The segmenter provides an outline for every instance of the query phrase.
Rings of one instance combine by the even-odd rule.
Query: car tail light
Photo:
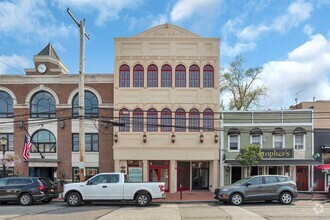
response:
[[[159,185],[160,190],[161,192],[165,192],[165,188],[164,185]]]
[[[39,191],[41,191],[47,188],[46,186],[42,185],[40,186],[38,186],[37,189]]]

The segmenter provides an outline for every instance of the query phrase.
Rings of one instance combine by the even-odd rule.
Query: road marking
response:
[[[242,220],[240,219],[249,220],[266,220],[266,219],[254,213],[237,206],[219,206],[219,208],[226,212],[228,214],[232,216],[231,220]]]

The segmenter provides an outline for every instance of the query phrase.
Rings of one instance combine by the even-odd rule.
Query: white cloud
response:
[[[259,25],[255,26],[254,24],[243,29],[238,35],[239,38],[244,40],[251,41],[255,40],[257,38],[262,34],[269,31],[270,29],[271,28],[264,25]]]
[[[179,0],[174,6],[170,14],[171,20],[175,22],[181,21],[187,19],[188,19],[194,15],[201,15],[209,17],[210,16],[215,16],[215,15],[219,9],[220,10],[219,6],[222,1],[220,0]]]
[[[61,7],[65,7],[76,8],[82,11],[87,12],[95,11],[97,12],[97,16],[95,22],[95,24],[99,26],[103,26],[109,21],[114,20],[119,18],[119,14],[122,10],[127,9],[135,9],[141,5],[142,4],[142,0],[97,0],[93,1],[87,0],[55,0],[56,3]]]
[[[24,68],[29,67],[27,66],[32,66],[32,64],[30,60],[23,56],[20,56],[15,54],[11,56],[3,56],[5,55],[0,56],[0,74],[24,74]]]
[[[42,0],[32,1],[19,0],[17,1],[6,1],[0,2],[0,33],[6,36],[14,37],[22,41],[32,41],[30,40],[39,41],[41,39],[46,42],[53,38],[69,36],[68,35],[70,31],[70,27],[71,26],[67,27],[63,24],[57,22],[53,16],[52,12],[48,8],[46,2]]]
[[[318,34],[311,37],[309,41],[300,46],[289,53],[287,60],[277,61],[271,61],[265,64],[263,72],[261,77],[262,81],[269,89],[268,94],[269,106],[272,108],[278,108],[283,107],[288,108],[290,105],[295,104],[296,93],[302,90],[299,94],[298,102],[303,101],[311,101],[314,96],[317,100],[324,99],[330,99],[330,84],[329,80],[330,70],[330,40],[328,40],[322,35]]]
[[[272,26],[272,30],[273,29],[280,32],[285,32],[292,28],[293,27],[297,26],[302,22],[306,20],[310,17],[311,13],[313,10],[313,6],[310,2],[306,2],[303,0],[298,0],[297,2],[291,3],[286,13],[274,19]]]
[[[311,26],[307,24],[307,25],[304,26],[303,32],[309,36],[311,36],[314,30],[315,29]]]
[[[252,43],[237,43],[233,46],[228,45],[226,42],[223,42],[221,45],[220,49],[220,54],[223,56],[234,57],[238,55],[239,54],[243,53],[243,52],[252,50],[255,48],[256,44],[251,42]]]

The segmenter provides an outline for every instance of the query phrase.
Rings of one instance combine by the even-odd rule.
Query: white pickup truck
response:
[[[153,182],[131,183],[125,181],[125,174],[121,173],[101,173],[94,176],[88,180],[84,182],[65,184],[64,187],[64,191],[62,195],[64,199],[68,206],[79,206],[83,202],[87,203],[94,201],[112,201],[110,200],[124,201],[128,200],[135,201],[138,206],[146,206],[150,203],[152,199],[165,198],[165,182]]]

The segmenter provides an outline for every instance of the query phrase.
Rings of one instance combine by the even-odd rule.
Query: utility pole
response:
[[[80,56],[79,77],[79,149],[80,155],[79,170],[80,182],[86,181],[85,180],[85,136],[84,123],[85,119],[84,114],[85,109],[84,106],[84,63],[85,57],[84,52],[85,48],[84,43],[84,37],[86,36],[87,39],[90,40],[90,36],[85,32],[85,19],[84,19],[79,22],[77,21],[71,12],[69,8],[67,8],[67,11],[70,16],[80,29]]]

